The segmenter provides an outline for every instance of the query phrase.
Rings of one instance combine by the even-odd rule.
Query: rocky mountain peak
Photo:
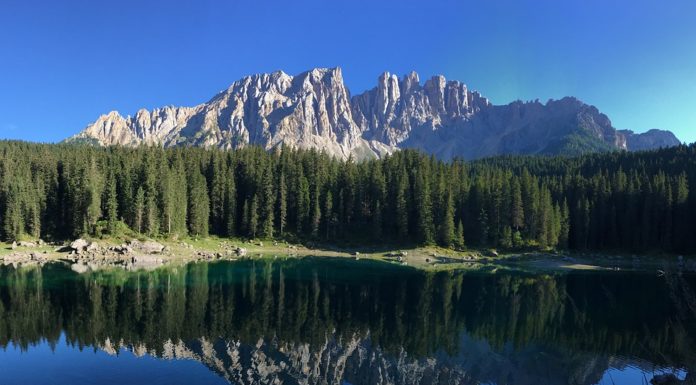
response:
[[[411,71],[411,72],[403,77],[401,84],[401,88],[404,94],[407,94],[411,92],[420,88],[420,82],[419,75],[415,71]]]
[[[570,97],[542,104],[538,102],[514,102],[507,105],[495,106],[478,92],[469,90],[463,82],[448,80],[442,75],[432,76],[421,85],[419,75],[413,71],[401,77],[386,71],[377,77],[376,87],[352,97],[344,82],[341,67],[317,68],[292,76],[280,71],[243,77],[205,103],[191,107],[166,106],[149,111],[141,108],[134,116],[123,117],[114,111],[102,116],[68,141],[85,141],[101,145],[125,145],[202,146],[228,149],[253,144],[269,149],[282,146],[319,149],[341,158],[379,157],[402,148],[416,148],[446,159],[454,157],[474,158],[502,154],[549,154],[612,149],[646,149],[678,143],[676,138],[661,132],[641,134],[615,130],[608,117],[594,107]]]
[[[670,131],[658,129],[651,129],[644,133],[638,134],[630,130],[622,130],[618,132],[625,137],[626,146],[632,150],[637,151],[648,150],[658,148],[663,148],[677,146],[681,144],[681,141]]]

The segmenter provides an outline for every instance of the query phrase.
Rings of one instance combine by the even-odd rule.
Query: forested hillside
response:
[[[414,151],[401,151],[384,159],[363,162],[341,161],[315,151],[284,150],[270,153],[255,147],[232,151],[208,150],[197,148],[102,148],[68,145],[47,145],[0,141],[0,238],[9,241],[26,237],[62,240],[84,235],[96,236],[122,233],[126,225],[135,232],[150,236],[191,236],[280,237],[336,243],[438,244],[447,247],[554,248],[689,253],[696,252],[696,145],[639,153],[616,152],[578,157],[497,157],[474,162],[443,162]]]

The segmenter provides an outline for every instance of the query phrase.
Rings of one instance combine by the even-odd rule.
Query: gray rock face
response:
[[[670,147],[679,145],[681,143],[673,133],[666,130],[652,129],[644,133],[635,133],[629,130],[624,130],[618,131],[626,137],[627,147],[634,151],[647,150],[658,148]]]
[[[434,76],[421,84],[418,74],[412,72],[400,79],[387,71],[378,77],[377,87],[352,97],[345,86],[340,68],[311,70],[293,77],[280,71],[244,77],[205,103],[192,107],[163,107],[152,111],[140,110],[134,116],[123,117],[113,110],[67,141],[111,145],[135,146],[141,144],[170,146],[199,146],[231,149],[253,144],[270,150],[281,146],[318,149],[342,159],[380,157],[402,148],[416,148],[446,159],[461,157],[470,159],[501,154],[552,154],[617,149],[642,149],[678,144],[673,135],[635,134],[613,128],[609,119],[595,108],[570,97],[542,104],[537,101],[496,106],[477,92],[472,92],[462,82],[446,80],[443,76]]]

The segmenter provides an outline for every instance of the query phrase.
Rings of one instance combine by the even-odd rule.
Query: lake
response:
[[[59,263],[37,268],[0,267],[0,383],[9,384],[401,384],[647,384],[655,375],[670,374],[681,383],[693,383],[696,369],[696,277],[672,272],[591,272],[548,273],[443,271],[428,272],[381,262],[323,258],[282,260],[267,259],[195,264],[141,272],[105,271],[79,275]]]

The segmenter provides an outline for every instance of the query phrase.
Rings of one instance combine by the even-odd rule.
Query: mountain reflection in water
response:
[[[58,264],[34,269],[0,268],[0,355],[0,367],[8,381],[32,381],[32,373],[1,366],[17,355],[37,371],[73,349],[88,351],[76,360],[87,360],[96,355],[141,356],[158,358],[138,364],[138,368],[161,359],[190,365],[191,360],[199,361],[219,377],[234,384],[343,384],[559,384],[646,383],[657,373],[672,373],[685,383],[693,383],[696,364],[696,277],[671,274],[661,277],[649,273],[583,272],[553,275],[510,273],[427,272],[376,262],[307,258],[282,261],[260,260],[196,264],[135,273],[116,271],[78,275]],[[71,383],[75,373],[56,373],[53,383]],[[47,347],[57,347],[48,359],[31,353]],[[163,368],[161,376],[176,373]],[[130,363],[118,371],[129,371]]]

